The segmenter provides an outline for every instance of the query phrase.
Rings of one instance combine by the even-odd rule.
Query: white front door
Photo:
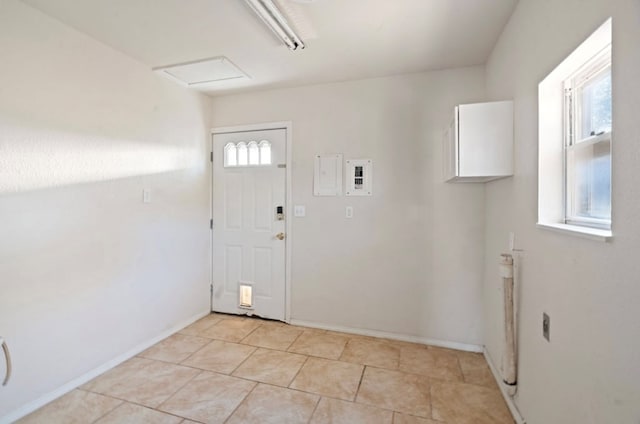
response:
[[[285,320],[285,261],[286,161],[286,129],[274,129],[270,130],[222,133],[213,135],[213,245],[213,292],[212,307],[214,311],[237,314],[255,315],[266,318]]]

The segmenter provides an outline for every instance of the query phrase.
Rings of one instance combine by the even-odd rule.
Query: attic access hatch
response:
[[[243,79],[249,79],[249,76],[240,69],[226,57],[221,56],[212,58],[189,62],[159,67],[153,68],[153,71],[183,85],[188,87],[204,85],[223,81]]]

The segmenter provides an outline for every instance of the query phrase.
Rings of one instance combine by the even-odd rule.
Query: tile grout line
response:
[[[347,352],[347,347],[351,341],[353,339],[349,338],[351,339],[348,339],[343,348],[339,356],[338,355],[338,360],[342,360],[341,359],[345,354],[346,350]],[[348,361],[342,361],[345,362],[350,362]],[[364,365],[363,363],[362,365]]]
[[[217,321],[214,322],[205,328],[196,332],[196,334],[181,333],[184,330],[192,325],[193,325],[202,320],[213,315],[208,315],[197,321],[188,326],[187,326],[175,333],[173,334],[177,334],[179,333],[184,335],[188,335],[196,337],[207,338],[211,339],[209,338],[211,337],[202,336],[201,333],[208,330],[216,325],[220,323],[225,319],[223,318],[216,317]]]
[[[361,373],[359,381],[358,386],[354,395],[352,402],[355,403],[361,387],[365,371],[366,371],[367,365],[365,364],[363,364],[363,368]]]
[[[332,357],[320,356],[313,354],[298,352],[289,350],[291,349],[291,348],[298,340],[304,334],[304,330],[287,350],[287,352],[303,354],[309,356],[325,359],[332,360],[339,360],[343,353],[349,340],[349,338],[341,335],[339,336],[346,339],[338,355],[334,358]],[[329,334],[325,332],[326,333],[321,333],[318,335],[329,335]],[[311,330],[315,330],[316,329],[310,328]],[[312,337],[314,336],[309,336]]]
[[[184,421],[188,418],[171,413],[170,412],[162,411],[152,407],[132,401],[119,398],[108,395],[101,394],[99,395],[122,401],[117,407],[116,407],[104,414],[91,423],[93,424],[97,422],[111,413],[127,404],[128,404],[151,410],[159,413],[173,416],[180,419]]]
[[[351,339],[347,339],[342,347],[342,351],[341,349],[340,354],[338,357],[338,360],[343,355],[346,349],[346,347],[348,343],[350,340]]]
[[[162,411],[157,409],[157,407],[153,407],[128,399],[126,399],[98,392],[91,391],[83,389],[75,389],[78,390],[82,390],[90,393],[95,394],[117,400],[121,401],[122,403],[105,414],[98,419],[104,418],[104,416],[125,404],[129,404],[147,409],[148,409],[169,415],[171,415],[184,420],[189,419],[169,412]],[[158,407],[165,402],[163,401]]]
[[[164,411],[156,410],[158,409],[149,408],[156,412],[171,416],[181,419],[183,420],[179,423],[177,424],[180,424],[186,420],[188,420],[196,422],[201,423],[200,421],[194,420],[193,419],[181,416],[174,413]]]
[[[304,334],[304,330],[303,330],[299,332],[299,333],[294,339],[283,351],[284,352],[288,352],[288,348],[289,350],[297,340]]]
[[[215,374],[215,375],[224,377],[228,377],[244,381],[251,383],[260,384],[264,384],[285,389],[289,387],[280,386],[273,384],[269,383],[265,383],[257,380],[252,380],[246,377],[231,375],[220,372],[207,369],[202,369],[193,367],[189,367],[195,370],[200,371],[203,373]],[[296,390],[295,388],[290,390]]]
[[[91,422],[94,423],[105,417],[107,415],[119,408],[123,406],[123,405],[127,402],[123,401],[115,407],[106,412],[95,420]],[[114,398],[110,396],[102,395],[101,396],[107,397],[118,400],[122,400],[120,399]],[[86,392],[89,393],[94,393],[92,392]],[[78,389],[76,390],[80,390],[82,389]]]
[[[87,392],[104,396],[111,397],[111,398],[123,401],[126,401],[126,399],[124,399],[111,395],[110,395],[100,392],[94,390],[88,389],[77,388],[77,390],[82,390]]]
[[[152,409],[161,410],[157,408],[159,408],[181,390],[194,380],[201,375],[204,371],[200,370],[200,371],[187,381],[183,384],[176,390],[172,392],[169,396],[157,405],[158,406]]]
[[[231,375],[241,367],[249,358],[253,356],[255,352],[257,352],[259,348],[252,346],[249,347],[253,347],[253,351],[246,356],[229,374],[226,375],[231,376],[233,376]],[[248,347],[250,346],[248,345],[242,345]]]
[[[245,345],[247,344],[242,342],[246,339],[256,331],[264,325],[262,324],[258,324],[258,326],[257,326],[248,333],[237,342],[239,344],[245,344]]]
[[[160,413],[176,417],[182,419],[184,422],[184,420],[188,420],[196,422],[201,422],[193,419],[178,415],[174,413],[154,408],[146,407],[142,405],[139,406],[141,406],[152,410]],[[158,408],[160,406],[159,404]]]
[[[368,407],[381,410],[382,411],[386,411],[391,413],[392,417],[396,412],[415,417],[426,419],[428,418],[388,408],[383,406],[375,405],[364,403],[351,401],[341,398],[332,396],[324,395],[319,394],[314,392],[309,392],[299,389],[288,389],[290,390],[302,393],[307,394],[318,396],[320,400],[324,399],[329,400],[334,400],[339,402],[343,402],[365,407]],[[280,386],[275,386],[271,384],[267,383],[260,383],[262,384],[272,386],[278,388],[284,388]],[[440,424],[447,424],[440,421],[436,421]]]
[[[215,339],[211,339],[211,340],[193,352],[188,355],[187,357],[180,361],[176,363],[173,364],[178,365],[183,365],[181,364],[189,359],[198,352],[205,348],[207,346],[211,344],[214,340]],[[171,363],[172,362],[166,361],[167,362]],[[152,358],[148,358],[146,359],[150,359]]]
[[[307,422],[308,424],[312,422],[311,421],[318,408],[319,404],[323,398],[324,397],[320,395],[311,414],[310,414],[309,418]]]
[[[253,393],[260,383],[256,382],[255,382],[254,386],[243,398],[236,406],[233,410],[223,422],[223,424],[228,422],[231,418],[245,401],[249,398],[249,396]]]
[[[256,381],[251,380],[247,380],[255,383],[279,389],[287,390],[303,394],[315,396],[329,398],[338,400],[345,401],[344,399],[328,396],[313,392],[307,391],[301,389],[285,387],[276,385],[275,384]]]
[[[291,386],[296,379],[300,373],[301,371],[307,363],[310,357],[308,356],[306,356],[305,360],[298,370],[294,376],[291,380],[289,384],[286,388],[291,388]],[[293,390],[295,390],[294,388]],[[305,393],[307,393],[306,391]]]
[[[290,352],[291,347],[303,336],[304,332],[304,329],[293,341],[287,348],[285,351],[288,352]],[[292,352],[290,353],[294,353],[296,352]]]
[[[205,370],[205,369],[195,367],[183,364],[188,360],[194,355],[205,348],[211,344],[215,341],[226,343],[242,344],[243,346],[247,346],[256,347],[251,345],[240,343],[258,328],[262,325],[260,325],[257,327],[239,341],[236,342],[224,340],[219,338],[208,337],[202,336],[195,336],[203,338],[210,339],[210,341],[197,350],[192,353],[186,358],[178,363],[176,364],[196,369]],[[223,317],[220,321],[212,325],[210,328],[224,321]],[[250,356],[254,353],[252,352],[249,356]],[[236,371],[234,369],[232,372]]]
[[[247,335],[247,336],[237,343],[249,346],[260,348],[287,353],[288,353],[288,350],[291,346],[297,339],[300,335],[300,334],[296,336],[294,340],[290,342],[289,343],[284,349],[275,348],[273,347],[269,347],[262,345],[254,344],[250,344],[250,343],[245,341],[253,332]],[[254,331],[258,331],[257,327]]]

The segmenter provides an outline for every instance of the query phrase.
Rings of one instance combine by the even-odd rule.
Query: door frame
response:
[[[285,243],[285,322],[290,323],[291,319],[291,279],[292,257],[292,228],[293,216],[292,193],[292,132],[293,126],[291,121],[281,121],[275,122],[219,127],[212,128],[210,142],[209,141],[210,151],[209,182],[210,188],[210,203],[209,201],[211,223],[213,220],[213,161],[215,157],[213,139],[215,135],[220,134],[253,131],[284,129],[286,134],[285,141],[286,158],[285,189],[286,192],[285,197],[286,202],[285,213],[286,221],[285,230],[286,234]],[[210,232],[210,251],[209,255],[210,269],[210,310],[213,310],[213,260],[212,256],[213,242],[213,232],[211,227]]]

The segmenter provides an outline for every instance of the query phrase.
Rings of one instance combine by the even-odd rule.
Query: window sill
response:
[[[613,237],[611,230],[606,230],[584,227],[573,225],[558,223],[537,223],[536,226],[540,228],[566,234],[598,241],[605,242],[611,241]]]

